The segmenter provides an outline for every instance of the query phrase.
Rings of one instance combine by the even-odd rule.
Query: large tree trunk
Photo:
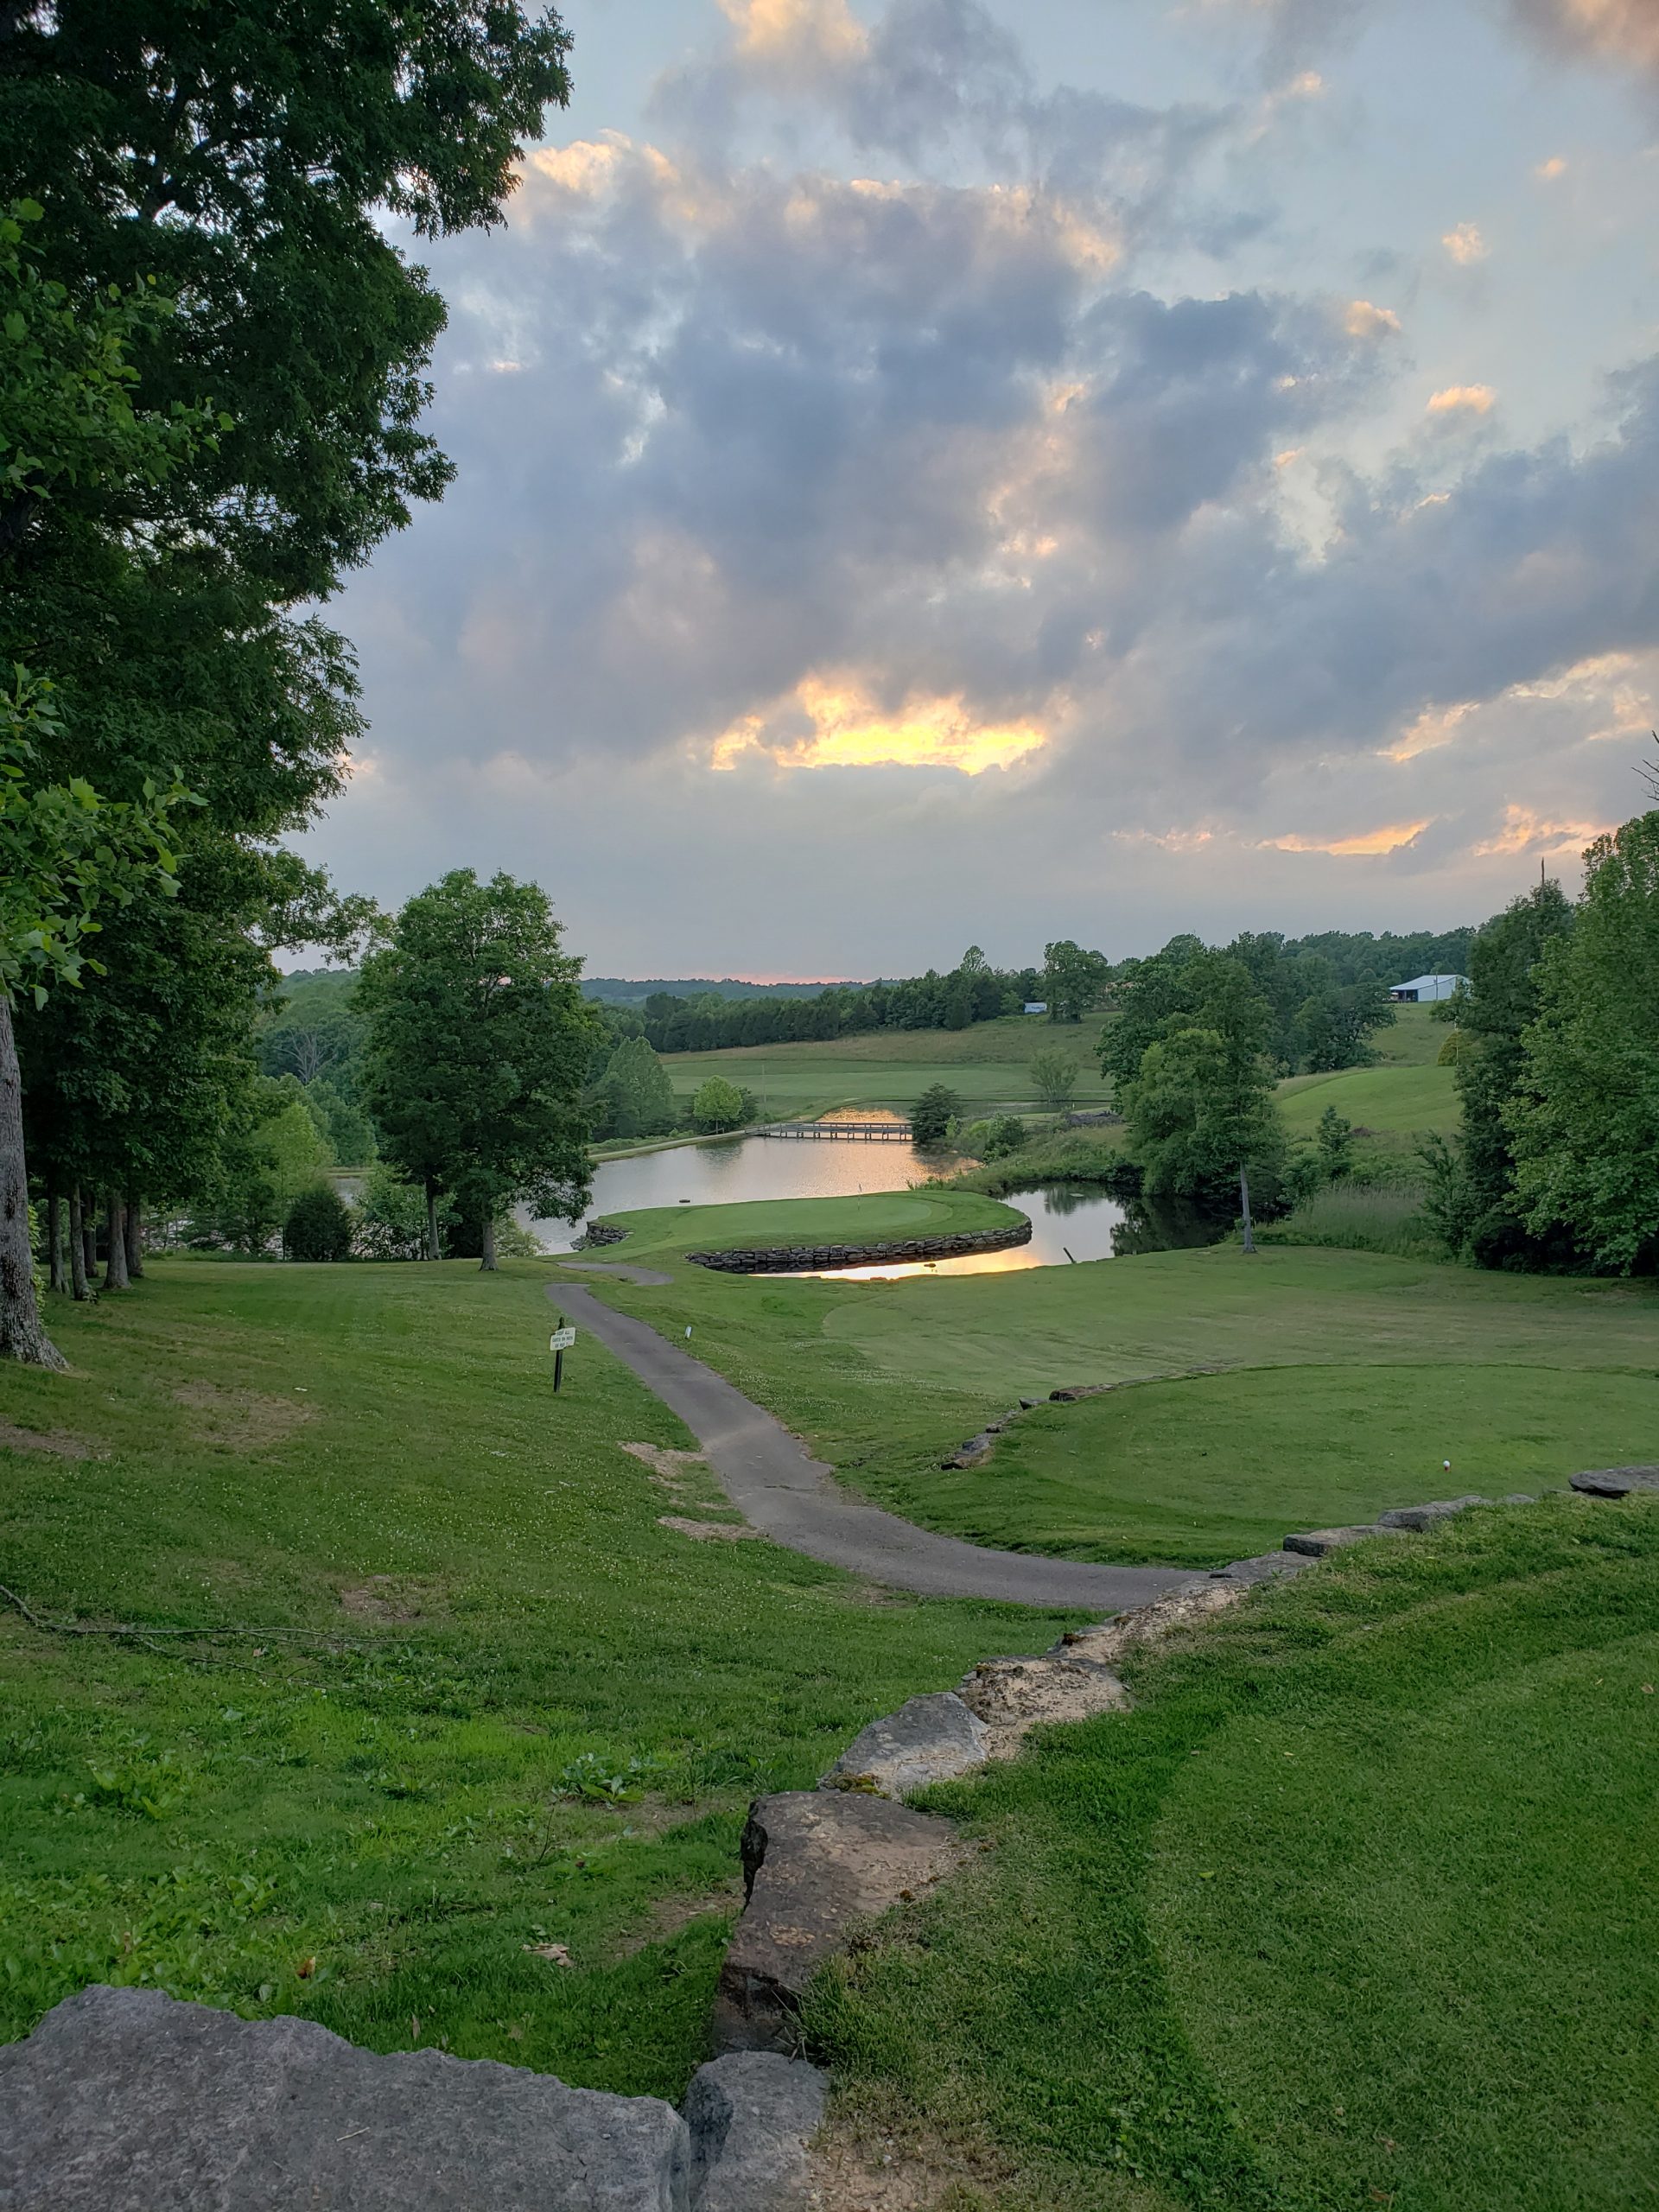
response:
[[[0,993],[0,1356],[60,1371],[68,1364],[45,1333],[35,1294],[22,1105],[22,1090],[10,1000]]]
[[[429,1181],[426,1186],[427,1216],[426,1240],[427,1245],[426,1255],[429,1260],[436,1261],[441,1257],[435,1187]]]
[[[496,1271],[498,1265],[496,1253],[494,1222],[486,1213],[482,1225],[480,1271]]]
[[[125,1209],[124,1239],[127,1271],[130,1280],[141,1280],[144,1274],[144,1243],[142,1205],[137,1200],[129,1202]]]
[[[106,1258],[104,1288],[111,1292],[126,1289],[129,1286],[125,1246],[124,1209],[119,1192],[111,1185],[107,1194],[107,1219]]]
[[[72,1294],[75,1301],[86,1301],[90,1295],[86,1245],[80,1187],[77,1185],[72,1186],[69,1200],[69,1252]]]
[[[81,1211],[83,1257],[85,1274],[90,1286],[97,1274],[97,1242],[95,1196],[89,1192],[83,1200]]]
[[[64,1209],[60,1193],[54,1187],[48,1194],[48,1235],[49,1287],[54,1293],[61,1294],[68,1289],[68,1281],[64,1232]]]

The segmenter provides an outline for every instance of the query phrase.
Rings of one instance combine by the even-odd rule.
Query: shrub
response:
[[[387,1164],[378,1161],[370,1172],[358,1205],[355,1246],[361,1257],[380,1261],[419,1260],[423,1255],[426,1211],[424,1194],[419,1187],[401,1179]]]
[[[977,1155],[988,1162],[1003,1159],[1020,1150],[1026,1143],[1027,1132],[1024,1122],[1018,1116],[1004,1115],[995,1118],[987,1124],[977,1125],[983,1132]]]
[[[331,1185],[319,1185],[300,1193],[290,1207],[283,1229],[283,1256],[291,1261],[337,1262],[351,1256],[354,1226],[351,1211]]]
[[[944,1145],[961,1111],[961,1103],[956,1094],[938,1083],[922,1092],[911,1112],[910,1122],[912,1141],[919,1147],[937,1147]]]

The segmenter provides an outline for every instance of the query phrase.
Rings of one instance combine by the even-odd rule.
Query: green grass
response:
[[[600,1294],[678,1338],[692,1325],[698,1354],[775,1412],[858,1489],[912,1519],[950,1533],[982,1535],[995,1510],[1000,1541],[1033,1549],[1065,1548],[1083,1541],[1070,1519],[1063,1538],[1003,1476],[941,1470],[944,1453],[1019,1399],[1077,1382],[1156,1382],[1201,1369],[1526,1370],[1538,1378],[1536,1444],[1558,1478],[1586,1464],[1586,1422],[1600,1404],[1624,1407],[1607,1376],[1651,1377],[1659,1363],[1659,1297],[1649,1286],[1494,1274],[1348,1250],[1274,1247],[1245,1256],[1232,1244],[1066,1268],[870,1283],[727,1277],[686,1265],[677,1255],[700,1242],[770,1242],[781,1218],[802,1241],[830,1242],[868,1233],[880,1206],[928,1203],[930,1230],[979,1224],[985,1198],[932,1185],[921,1192],[713,1210],[725,1226],[689,1207],[619,1216],[633,1231],[615,1256],[642,1260],[673,1278],[662,1288],[604,1284]],[[1398,1503],[1440,1491],[1440,1462],[1504,1433],[1506,1382],[1492,1375],[1461,1406],[1459,1452],[1449,1451],[1439,1383],[1401,1395],[1386,1448],[1428,1475]],[[1237,1512],[1219,1460],[1188,1497],[1181,1558],[1232,1557]],[[1294,1519],[1330,1520],[1340,1492],[1321,1510],[1317,1484]],[[1645,1456],[1653,1429],[1637,1427],[1618,1456]]]
[[[596,1344],[583,1339],[550,1395],[545,1265],[331,1268],[177,1262],[93,1310],[53,1302],[51,1323],[77,1373],[0,1372],[0,1416],[32,1430],[69,1433],[102,1458],[0,1448],[1,1580],[53,1620],[192,1627],[202,1637],[133,1642],[48,1634],[0,1611],[0,2034],[22,2034],[43,2009],[87,1980],[145,1981],[251,2014],[301,2012],[377,2050],[428,2045],[528,2064],[585,2084],[676,2095],[702,2053],[713,1981],[737,1892],[737,1834],[756,1789],[809,1785],[860,1725],[918,1690],[945,1687],[987,1649],[1043,1644],[1065,1616],[894,1598],[762,1541],[694,1541],[658,1525],[661,1513],[730,1520],[719,1489],[696,1469],[671,1493],[620,1443],[689,1444],[675,1421]],[[524,1947],[566,1944],[568,1967]]]
[[[714,1075],[756,1091],[770,1113],[808,1115],[844,1103],[908,1107],[931,1084],[943,1082],[972,1108],[1034,1106],[1027,1069],[1037,1052],[1058,1046],[1077,1058],[1080,1071],[1076,1103],[1094,1107],[1106,1103],[1109,1090],[1100,1073],[1095,1055],[1103,1017],[1093,1014],[1077,1025],[1052,1025],[1038,1017],[1013,1017],[975,1025],[963,1031],[880,1032],[841,1039],[667,1056],[664,1063],[677,1091],[686,1091]]]
[[[1261,1226],[1256,1234],[1267,1243],[1317,1245],[1367,1250],[1406,1258],[1441,1258],[1446,1248],[1423,1214],[1424,1187],[1421,1182],[1393,1180],[1380,1184],[1354,1180],[1324,1186],[1281,1220]]]
[[[1659,1438],[1659,1375],[1520,1366],[1413,1365],[1263,1368],[1139,1386],[1073,1404],[1039,1408],[1011,1427],[980,1467],[940,1474],[933,1493],[959,1531],[983,1543],[1093,1559],[1165,1561],[1203,1567],[1277,1548],[1290,1529],[1370,1521],[1386,1508],[1473,1491],[1493,1497],[1559,1485],[1577,1468],[1631,1462]]]
[[[1459,1123],[1453,1069],[1432,1066],[1379,1066],[1294,1077],[1278,1085],[1277,1098],[1286,1125],[1293,1136],[1312,1137],[1325,1109],[1332,1108],[1359,1128],[1396,1140],[1395,1148],[1408,1148],[1424,1133],[1452,1134]]]
[[[1611,1506],[1566,1499],[1471,1516],[1426,1540],[1378,1540],[1129,1668],[1133,1712],[1044,1733],[1027,1757],[928,1800],[963,1817],[985,1844],[965,1872],[819,1981],[809,2016],[816,2048],[899,2137],[976,2144],[996,2204],[1094,2212],[1130,2204],[1185,2211],[1625,2212],[1659,2196],[1659,1874],[1650,1810],[1659,1775],[1659,1500]]]
[[[1447,1025],[1434,1020],[1429,1005],[1402,1005],[1396,1009],[1396,1020],[1391,1026],[1373,1033],[1369,1044],[1379,1064],[1389,1066],[1423,1066],[1433,1064],[1450,1032]]]
[[[610,1217],[630,1230],[626,1249],[617,1257],[653,1264],[693,1250],[790,1245],[825,1241],[864,1243],[1014,1225],[1021,1218],[1014,1210],[982,1196],[937,1187],[919,1187],[836,1199],[787,1199],[731,1205],[676,1206]]]

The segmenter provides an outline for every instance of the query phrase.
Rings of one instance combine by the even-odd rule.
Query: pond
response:
[[[905,1141],[751,1138],[680,1147],[602,1162],[595,1170],[591,1219],[683,1203],[702,1205],[849,1195],[905,1188],[948,1167],[950,1158],[921,1152]],[[1009,1196],[1005,1202],[1033,1220],[1031,1242],[1009,1250],[877,1268],[838,1270],[836,1279],[861,1280],[1010,1271],[1212,1241],[1216,1226],[1173,1217],[1152,1217],[1141,1205],[1126,1205],[1095,1185],[1068,1182]],[[586,1224],[535,1219],[527,1224],[550,1252],[570,1251]],[[864,1121],[889,1118],[865,1111]]]

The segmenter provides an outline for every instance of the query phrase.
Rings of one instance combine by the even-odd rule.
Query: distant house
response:
[[[1026,1015],[1033,1015],[1045,1014],[1048,1012],[1047,1001],[1028,1001],[1024,1003],[1022,1010]]]
[[[1421,976],[1392,988],[1389,996],[1396,1003],[1425,1003],[1449,1000],[1460,984],[1467,985],[1468,978],[1455,974]]]

